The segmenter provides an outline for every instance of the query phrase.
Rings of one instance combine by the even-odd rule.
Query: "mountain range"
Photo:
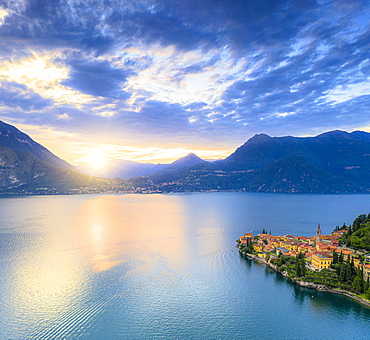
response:
[[[256,134],[225,159],[213,162],[206,162],[194,154],[190,154],[170,164],[140,163],[117,159],[107,163],[104,171],[93,172],[84,164],[76,168],[58,157],[13,126],[0,121],[0,193],[44,194],[94,192],[165,192],[229,190],[261,192],[302,193],[370,193],[370,133],[359,131],[350,133],[343,131],[332,131],[313,137],[271,137],[265,134]]]
[[[192,166],[196,164],[204,161],[191,152],[190,154],[177,160],[170,164],[164,164],[142,163],[120,159],[116,159],[106,162],[103,168],[95,168],[88,163],[84,163],[76,167],[77,170],[85,174],[113,179],[118,177],[122,179],[129,179],[135,177],[151,175],[159,171],[174,171]]]
[[[265,134],[257,134],[241,146],[226,159],[211,163],[200,163],[189,168],[165,175],[157,173],[145,177],[130,179],[133,185],[148,189],[166,191],[237,190],[259,192],[286,192],[325,193],[370,192],[370,134],[365,132],[357,131],[350,133],[342,131],[332,131],[313,137],[271,137]]]

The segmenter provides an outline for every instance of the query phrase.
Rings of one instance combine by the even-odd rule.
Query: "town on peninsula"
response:
[[[272,235],[270,231],[263,229],[261,233],[255,236],[251,233],[246,233],[237,240],[237,245],[242,256],[262,261],[268,266],[290,279],[295,283],[307,288],[314,288],[318,290],[346,295],[370,307],[370,215],[363,214],[358,216],[350,226],[343,225],[342,227],[337,226],[330,235],[322,235],[320,224],[318,224],[315,235],[310,237],[289,235],[279,236]]]

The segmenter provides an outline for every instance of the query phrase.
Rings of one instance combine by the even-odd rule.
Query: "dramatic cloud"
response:
[[[38,126],[44,130],[71,134],[80,141],[73,145],[82,149],[99,148],[98,142],[123,152],[126,147],[148,150],[152,148],[184,150],[218,150],[214,155],[231,151],[253,134],[263,132],[273,135],[310,135],[333,129],[370,129],[370,26],[370,6],[368,1],[352,0],[278,0],[274,1],[264,0],[140,0],[132,1],[114,0],[98,1],[78,0],[0,0],[0,119],[17,125]],[[58,148],[58,139],[53,139],[53,151],[59,154],[64,142],[62,137]],[[65,147],[63,156],[74,163],[77,156],[65,156]],[[52,145],[45,132],[41,139]],[[128,158],[135,155],[125,151]]]

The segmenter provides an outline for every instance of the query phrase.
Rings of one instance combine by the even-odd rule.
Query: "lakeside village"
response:
[[[343,294],[351,297],[370,307],[370,214],[358,216],[349,228],[344,224],[341,228],[337,227],[330,235],[322,235],[320,223],[316,230],[316,235],[311,237],[286,235],[282,236],[273,236],[265,230],[255,236],[251,233],[246,233],[237,240],[240,253],[250,258],[259,259],[278,272],[289,278],[294,282],[304,287]]]

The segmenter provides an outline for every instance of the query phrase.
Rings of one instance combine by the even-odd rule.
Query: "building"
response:
[[[283,254],[289,253],[289,250],[285,248],[281,247],[277,247],[276,249],[276,253],[278,254],[282,253],[280,254]]]
[[[256,243],[254,244],[253,245],[253,250],[259,253],[259,252],[263,252],[265,245],[265,244],[260,243]]]
[[[321,228],[319,223],[318,226],[316,230],[316,244],[321,243]]]
[[[343,260],[345,261],[350,257],[351,257],[353,253],[352,252],[352,251],[340,249],[340,250],[335,251],[340,255],[341,252],[343,255]]]
[[[330,254],[326,253],[316,253],[312,255],[312,265],[317,268],[321,270],[321,269],[325,269],[329,268],[332,262],[332,257]]]
[[[364,279],[367,280],[370,276],[370,264],[365,265],[363,267]]]

